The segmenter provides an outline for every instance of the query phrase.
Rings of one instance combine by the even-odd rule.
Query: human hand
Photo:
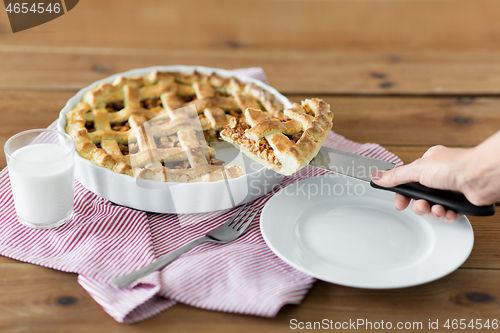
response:
[[[500,200],[500,131],[489,138],[474,148],[449,148],[442,146],[431,147],[421,158],[407,165],[388,171],[381,171],[372,175],[372,180],[380,186],[391,187],[410,182],[417,182],[428,187],[439,189],[460,191],[473,204],[477,206],[490,205]],[[460,216],[452,211],[446,210],[440,205],[431,206],[426,200],[415,200],[412,205],[414,212],[420,215],[427,214],[434,219],[442,218],[448,222],[453,222]],[[411,199],[396,193],[395,203],[398,210],[404,210],[409,204]]]
[[[447,148],[443,146],[436,146],[430,148],[421,158],[408,165],[385,171],[381,171],[372,174],[372,179],[376,184],[386,187],[391,187],[410,182],[418,182],[428,187],[439,189],[460,191],[461,185],[464,179],[461,178],[464,161],[468,152],[468,149]],[[461,216],[451,210],[447,210],[441,205],[435,205],[431,206],[426,200],[414,200],[412,206],[414,212],[419,215],[428,214],[431,218],[436,220],[442,218],[447,222],[452,222],[457,220]],[[411,199],[400,194],[396,194],[395,201],[396,208],[403,211],[409,204]]]

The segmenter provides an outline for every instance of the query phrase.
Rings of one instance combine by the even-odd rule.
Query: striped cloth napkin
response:
[[[269,317],[275,316],[283,305],[288,303],[299,304],[316,279],[290,267],[271,252],[265,243],[260,232],[258,220],[260,213],[244,235],[229,245],[201,244],[161,270],[141,279],[130,288],[117,290],[110,285],[110,281],[115,277],[140,268],[165,254],[219,226],[235,213],[236,208],[229,211],[179,216],[172,214],[147,213],[116,205],[88,191],[76,180],[75,185],[74,217],[68,224],[52,230],[37,230],[26,227],[17,222],[7,169],[0,171],[0,254],[15,259],[63,271],[77,273],[79,283],[106,312],[119,322],[132,323],[143,320],[173,306],[178,302],[204,309]],[[332,131],[325,142],[326,146],[332,147],[401,164],[400,159],[380,146],[372,143],[361,144],[350,141]],[[278,188],[250,204],[261,211],[268,200],[279,190],[299,180],[328,173],[322,170],[308,166],[292,176],[286,177]],[[248,68],[234,71],[267,81],[262,68]],[[56,128],[54,123],[48,128]]]

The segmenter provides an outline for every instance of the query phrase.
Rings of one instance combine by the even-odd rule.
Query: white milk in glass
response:
[[[21,148],[13,152],[9,165],[9,173],[16,210],[19,220],[33,227],[42,228],[46,225],[51,225],[55,221],[71,219],[73,209],[74,158],[68,157],[68,150],[55,144],[33,144]]]

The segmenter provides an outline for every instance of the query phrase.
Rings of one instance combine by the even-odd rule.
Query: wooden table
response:
[[[259,66],[264,68],[271,84],[292,100],[299,101],[307,97],[321,97],[331,104],[335,114],[334,130],[352,140],[379,143],[409,163],[422,155],[430,145],[441,144],[456,147],[472,147],[500,129],[500,2],[493,0],[399,0],[317,1],[309,0],[269,1],[259,0],[165,1],[85,0],[59,19],[12,35],[5,11],[0,14],[0,144],[21,130],[46,127],[55,120],[67,100],[79,89],[101,78],[130,69],[156,65],[180,64],[232,68]],[[474,250],[462,267],[445,278],[418,287],[380,291],[349,288],[318,281],[301,304],[285,306],[274,319],[207,311],[179,305],[143,322],[130,326],[119,324],[106,314],[77,283],[76,276],[0,257],[0,332],[56,332],[66,330],[74,332],[289,332],[291,318],[303,322],[327,319],[338,321],[364,319],[372,321],[422,322],[425,329],[429,320],[439,319],[440,330],[447,319],[500,319],[500,218],[498,214],[492,217],[470,218],[475,234]],[[0,168],[5,167],[5,157],[0,153]]]

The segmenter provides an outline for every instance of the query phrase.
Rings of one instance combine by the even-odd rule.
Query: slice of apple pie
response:
[[[294,103],[291,108],[285,109],[282,118],[268,112],[250,108],[245,109],[245,119],[232,118],[229,123],[220,134],[223,139],[238,146],[245,154],[269,168],[284,175],[291,175],[307,165],[317,154],[332,127],[333,114],[328,104],[320,99],[313,98],[304,101],[300,104]]]

